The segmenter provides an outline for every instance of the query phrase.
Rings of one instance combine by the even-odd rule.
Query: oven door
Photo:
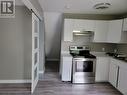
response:
[[[91,59],[81,58],[74,58],[73,61],[73,70],[72,79],[73,77],[72,82],[75,83],[94,83],[95,81],[95,75],[96,61],[95,59]]]

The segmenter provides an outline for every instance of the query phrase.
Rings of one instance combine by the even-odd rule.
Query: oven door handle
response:
[[[96,59],[83,58],[73,58],[73,61],[96,61]]]

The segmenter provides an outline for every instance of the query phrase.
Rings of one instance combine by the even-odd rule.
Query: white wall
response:
[[[62,13],[47,12],[44,12],[45,27],[45,44],[46,54],[47,60],[53,60],[51,59],[55,60],[59,60],[60,51],[61,45],[60,46],[61,39],[62,25]]]
[[[15,18],[5,18],[7,19],[0,18],[0,46],[1,44],[0,53],[0,80],[18,80],[31,79],[31,70],[32,52],[32,18],[31,11],[29,10],[24,6],[18,6],[20,7],[16,7],[16,14]],[[45,56],[44,49],[44,31],[45,33],[44,26],[44,21],[42,22],[40,22],[40,40],[39,38],[40,44],[40,62],[39,66],[40,66],[39,70],[42,71],[44,71]]]
[[[32,47],[32,16],[30,11],[25,7],[16,7],[16,11],[15,18],[0,18],[0,53],[0,80],[16,80],[31,79],[31,69]]]

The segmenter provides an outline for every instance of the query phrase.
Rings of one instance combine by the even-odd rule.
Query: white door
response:
[[[123,68],[121,65],[119,72],[119,78],[118,87],[119,91],[120,91],[125,95],[127,95],[127,81],[126,83],[127,79],[127,69],[124,65]]]
[[[108,37],[107,38],[108,42],[115,43],[117,43],[121,41],[121,34],[122,30],[123,20],[119,19],[121,20],[115,20],[109,21],[109,26]]]
[[[96,67],[96,81],[99,82],[108,82],[109,78],[109,66],[110,64],[109,59],[110,61],[109,57],[97,57],[97,61],[96,64],[97,62]]]
[[[119,68],[116,63],[117,63],[117,61],[113,59],[111,59],[110,67],[109,74],[109,82],[115,87],[117,87],[117,82],[118,80],[117,81],[118,75],[118,68]]]
[[[93,20],[88,20],[78,19],[74,19],[74,29],[78,31],[94,31],[95,23],[95,21]]]
[[[127,18],[125,18],[123,24],[123,31],[126,32],[127,30]]]
[[[108,28],[109,22],[107,21],[101,20],[97,20],[95,23],[95,29],[94,33],[95,31],[94,36],[94,42],[107,42],[107,40]]]
[[[64,41],[67,41],[72,42],[73,40],[73,19],[64,19]]]
[[[31,92],[33,93],[35,89],[38,82],[39,76],[39,20],[35,14],[33,12],[32,14],[32,77]]]

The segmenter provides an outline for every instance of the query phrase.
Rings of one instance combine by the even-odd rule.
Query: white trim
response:
[[[48,61],[61,61],[58,59],[45,59]]]
[[[33,5],[29,0],[22,0],[22,1],[25,5],[27,8],[31,10],[32,9],[37,16],[38,16],[40,20],[44,20],[43,19],[39,13]]]
[[[31,83],[31,80],[0,80],[0,83]]]
[[[34,56],[35,54],[37,52],[38,55],[39,56],[39,49],[37,49],[36,48],[36,52],[35,52],[35,46],[34,48],[35,41],[34,40],[36,36],[36,34],[39,35],[39,19],[33,12],[32,14],[32,67],[31,71],[32,69],[31,73],[32,71],[31,78],[32,76],[31,89],[31,93],[33,93],[35,89],[39,79],[39,57],[38,58],[37,57],[37,62],[35,65],[34,61],[35,63],[35,57]],[[38,25],[37,30],[36,32],[37,32],[35,35],[35,25],[34,25],[36,20],[37,24],[37,27]],[[37,48],[40,48],[39,47],[39,40],[37,40],[38,46]],[[37,70],[37,76],[35,76],[36,71],[35,73],[36,68]],[[36,37],[39,39],[39,36]],[[36,77],[36,78],[35,79],[35,77]]]

